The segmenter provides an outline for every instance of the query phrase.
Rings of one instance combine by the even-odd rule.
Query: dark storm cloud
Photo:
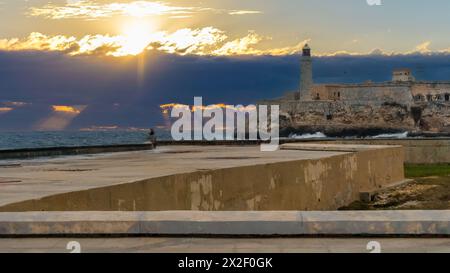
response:
[[[148,127],[161,123],[159,104],[172,103],[193,104],[193,96],[203,96],[205,104],[215,103],[246,104],[254,103],[259,99],[277,97],[288,91],[296,90],[299,83],[299,56],[269,57],[207,57],[167,55],[151,52],[145,56],[128,58],[111,58],[87,56],[71,57],[56,53],[30,52],[0,52],[0,108],[2,102],[12,101],[32,103],[0,115],[0,130],[33,129],[36,123],[48,116],[52,105],[87,105],[83,112],[72,120],[69,128],[75,129],[93,126],[117,125],[124,127]],[[337,82],[388,81],[390,77],[392,69],[402,67],[411,68],[418,79],[435,80],[450,80],[450,56],[364,56],[328,57],[316,58],[314,62],[314,78],[317,83]]]

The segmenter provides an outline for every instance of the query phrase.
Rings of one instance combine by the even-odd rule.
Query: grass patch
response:
[[[444,164],[405,164],[405,176],[409,178],[427,177],[434,176],[450,176],[450,164],[446,163]]]

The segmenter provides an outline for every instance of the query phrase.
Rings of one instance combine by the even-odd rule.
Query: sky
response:
[[[22,49],[46,49],[68,51],[72,54],[91,54],[102,46],[104,54],[117,55],[135,54],[150,46],[168,52],[221,55],[260,54],[284,55],[298,51],[298,45],[308,41],[314,44],[316,55],[343,52],[366,54],[379,49],[389,53],[405,53],[417,50],[441,51],[450,49],[450,37],[446,33],[450,24],[450,2],[446,0],[380,0],[382,5],[369,5],[370,0],[316,0],[211,0],[197,1],[187,0],[177,1],[89,0],[0,0],[0,47],[7,50]],[[74,49],[74,44],[82,47],[78,50]]]
[[[381,5],[369,5],[370,0],[225,0],[183,1],[67,0],[0,0],[0,130],[76,130],[90,128],[111,128],[150,127],[164,124],[159,105],[169,103],[181,103],[192,104],[194,96],[203,96],[206,103],[228,103],[239,104],[254,103],[258,99],[278,97],[286,92],[298,89],[299,79],[299,52],[306,42],[312,46],[314,58],[314,78],[316,82],[356,82],[368,80],[387,81],[393,68],[410,67],[418,78],[425,80],[449,80],[450,52],[449,18],[450,0],[381,0]]]

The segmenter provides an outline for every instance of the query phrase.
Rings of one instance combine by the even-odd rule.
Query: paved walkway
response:
[[[68,253],[67,244],[72,241],[80,242],[82,252],[122,252],[167,253],[216,253],[220,252],[231,253],[340,253],[368,253],[367,244],[372,241],[380,242],[381,252],[417,252],[450,253],[450,238],[446,239],[439,238],[433,239],[380,239],[368,238],[348,239],[342,238],[338,239],[328,238],[317,239],[293,238],[268,238],[240,239],[236,238],[222,239],[180,238],[109,238],[89,239],[55,238],[48,239],[42,238],[28,239],[0,239],[0,252],[57,252]]]

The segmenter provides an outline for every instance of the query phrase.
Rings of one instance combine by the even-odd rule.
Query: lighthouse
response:
[[[300,93],[299,97],[301,101],[306,101],[311,100],[311,89],[313,85],[312,70],[312,64],[311,49],[308,44],[305,44],[305,45],[302,50],[301,65],[300,89]]]

